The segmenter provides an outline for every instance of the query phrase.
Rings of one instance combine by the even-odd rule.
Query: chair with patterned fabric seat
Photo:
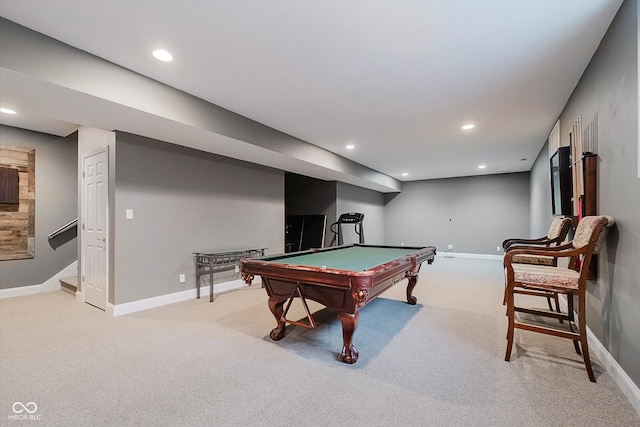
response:
[[[550,247],[553,245],[557,246],[563,243],[571,227],[572,223],[571,219],[566,217],[555,217],[551,224],[547,235],[539,238],[528,239],[522,238],[513,238],[504,240],[502,245],[505,253],[514,249],[526,247]],[[557,266],[557,258],[550,256],[521,254],[514,257],[514,262],[526,264]],[[523,289],[519,293],[546,297],[550,309],[553,309],[551,301],[553,299],[556,307],[556,311],[559,311],[559,302],[557,293],[536,291]],[[503,305],[507,302],[503,300]]]
[[[573,241],[563,245],[545,248],[514,248],[505,253],[504,262],[506,281],[505,296],[508,320],[507,345],[505,360],[510,361],[515,329],[522,329],[542,333],[573,340],[576,352],[582,354],[590,380],[595,381],[588,350],[586,330],[586,285],[590,264],[603,245],[607,229],[615,223],[610,216],[586,216],[579,221]],[[560,313],[550,310],[517,306],[514,296],[524,290],[529,290],[566,295],[568,308],[567,313]],[[546,265],[524,264],[515,261],[519,255],[546,256],[556,258],[569,258],[568,268]],[[558,319],[568,320],[568,330],[560,328],[558,324],[554,327],[540,325],[538,321],[529,321],[515,317],[516,312]],[[578,302],[578,321],[576,326],[574,316],[574,296]]]

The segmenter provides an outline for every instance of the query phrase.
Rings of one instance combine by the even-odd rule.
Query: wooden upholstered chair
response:
[[[502,245],[505,252],[517,246],[544,246],[546,247],[554,245],[556,246],[563,243],[571,227],[572,222],[570,218],[562,217],[556,217],[552,222],[549,229],[548,234],[539,238],[528,239],[522,238],[512,238],[504,240]],[[532,261],[528,262],[521,256],[521,262],[526,263],[548,265],[552,265],[555,260],[553,257],[543,257],[545,258],[532,257]]]
[[[519,248],[544,247],[558,246],[563,243],[571,227],[572,223],[571,219],[566,217],[555,217],[551,224],[547,235],[537,238],[530,239],[520,238],[512,238],[504,240],[502,246],[506,254],[510,250]],[[513,257],[513,262],[527,264],[557,266],[557,258],[550,256],[542,255],[520,254]],[[546,297],[550,310],[553,310],[552,299],[555,303],[556,309],[559,313],[559,302],[557,293],[539,291],[527,289],[522,289],[519,293]],[[506,300],[503,300],[503,304],[506,304]]]
[[[586,216],[579,221],[573,241],[563,245],[545,248],[513,248],[505,254],[504,261],[506,284],[505,296],[508,320],[507,345],[505,360],[510,361],[515,329],[522,329],[542,333],[573,340],[576,352],[582,355],[590,380],[596,382],[591,365],[587,343],[585,310],[586,302],[586,285],[590,263],[603,245],[607,229],[614,224],[613,218],[606,216]],[[514,296],[522,290],[531,290],[567,295],[568,313],[560,313],[549,310],[517,306]],[[550,256],[556,258],[569,257],[568,268],[553,266],[516,263],[514,259],[519,255]],[[516,312],[567,320],[568,330],[561,329],[559,324],[555,327],[541,325],[537,322],[532,323],[514,316]],[[576,326],[574,316],[574,296],[578,302],[578,321]]]

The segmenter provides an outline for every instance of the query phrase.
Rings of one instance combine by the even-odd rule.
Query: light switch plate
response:
[[[126,219],[133,219],[133,209],[126,209],[125,215]]]

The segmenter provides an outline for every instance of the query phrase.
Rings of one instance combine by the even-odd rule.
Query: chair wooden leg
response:
[[[554,311],[558,313],[561,313],[558,294],[557,293],[553,293],[552,295],[548,293],[547,295],[547,299],[548,305],[550,311]],[[559,323],[564,324],[563,319],[559,319]],[[552,304],[552,297],[555,304],[555,310]]]
[[[548,305],[550,311],[554,311],[554,309],[552,303],[551,296],[549,295],[547,295],[547,299]]]
[[[583,292],[579,297],[579,307],[578,318],[579,324],[580,338],[584,362],[590,381],[595,383],[596,381],[592,368],[588,347],[586,329],[586,298]]]
[[[556,293],[554,293],[554,300],[556,308],[556,312],[560,313],[561,312],[560,307],[558,294]]]
[[[572,332],[578,332],[574,330],[575,322],[574,313],[574,309],[573,294],[567,294],[568,311],[569,321],[569,327]],[[582,355],[582,354],[578,340],[573,340],[575,350],[578,355]]]
[[[575,350],[578,355],[582,355],[578,341],[579,340],[574,340],[573,342]]]
[[[585,365],[590,381],[595,383],[596,381],[593,371],[590,359],[588,347],[586,333],[585,336],[581,339],[582,349],[583,356]]]
[[[554,298],[556,310],[557,313],[561,313],[560,305],[559,302],[559,298],[558,293],[554,293]],[[564,323],[563,320],[564,319],[559,319],[559,321],[562,325]]]
[[[507,337],[506,335],[507,342],[507,346],[505,356],[505,361],[510,361],[513,343],[514,335],[515,324],[514,313],[515,313],[514,306],[514,296],[512,292],[508,293],[505,292],[505,297],[507,306],[508,326]]]
[[[507,284],[505,280],[505,287],[503,295],[503,305],[506,305],[507,301],[506,302],[507,298]]]

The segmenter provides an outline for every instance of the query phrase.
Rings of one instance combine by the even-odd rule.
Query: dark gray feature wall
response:
[[[570,98],[560,118],[561,145],[569,145],[569,129],[578,117],[582,116],[583,127],[587,125],[597,116],[598,167],[597,180],[597,213],[613,216],[617,224],[609,233],[606,245],[598,260],[599,275],[597,282],[589,282],[587,288],[587,325],[636,385],[640,384],[640,287],[640,194],[640,181],[638,177],[638,71],[637,61],[638,13],[638,1],[624,1],[615,18]],[[551,211],[545,206],[532,206],[532,216],[546,214]],[[549,179],[540,175],[535,180]],[[544,157],[537,162],[545,162]]]
[[[327,246],[331,245],[332,234],[329,229],[330,225],[336,220],[336,181],[325,181],[288,172],[285,176],[285,215],[327,215],[327,222],[324,245]]]
[[[384,194],[376,191],[336,181],[325,181],[294,174],[287,174],[285,179],[286,189],[286,215],[327,214],[327,228],[325,236],[325,246],[331,246],[337,244],[335,236],[330,227],[343,213],[354,212],[363,213],[365,217],[363,225],[366,244],[384,244]],[[342,225],[344,244],[359,243],[359,237],[354,230],[354,225]],[[337,225],[333,229],[337,231]]]
[[[0,261],[0,289],[42,284],[68,266],[76,260],[76,243],[75,230],[66,233],[52,242],[46,236],[77,217],[77,132],[65,138],[0,125],[0,141],[5,145],[35,148],[36,163],[35,168],[36,189],[35,226],[35,258],[31,259]]]
[[[438,253],[443,254],[449,245],[453,245],[453,252],[478,254],[497,255],[501,254],[497,249],[504,239],[511,237],[529,237],[529,173],[505,174],[407,182],[403,183],[403,193],[386,195],[385,224],[385,243],[391,245],[432,245],[437,247]]]
[[[259,247],[268,248],[267,253],[280,253],[284,251],[284,172],[126,133],[116,132],[115,235],[115,275],[114,304],[120,304],[195,288],[193,251],[209,251]],[[125,219],[126,209],[133,209],[133,219]],[[179,283],[179,274],[186,274],[187,283]]]

